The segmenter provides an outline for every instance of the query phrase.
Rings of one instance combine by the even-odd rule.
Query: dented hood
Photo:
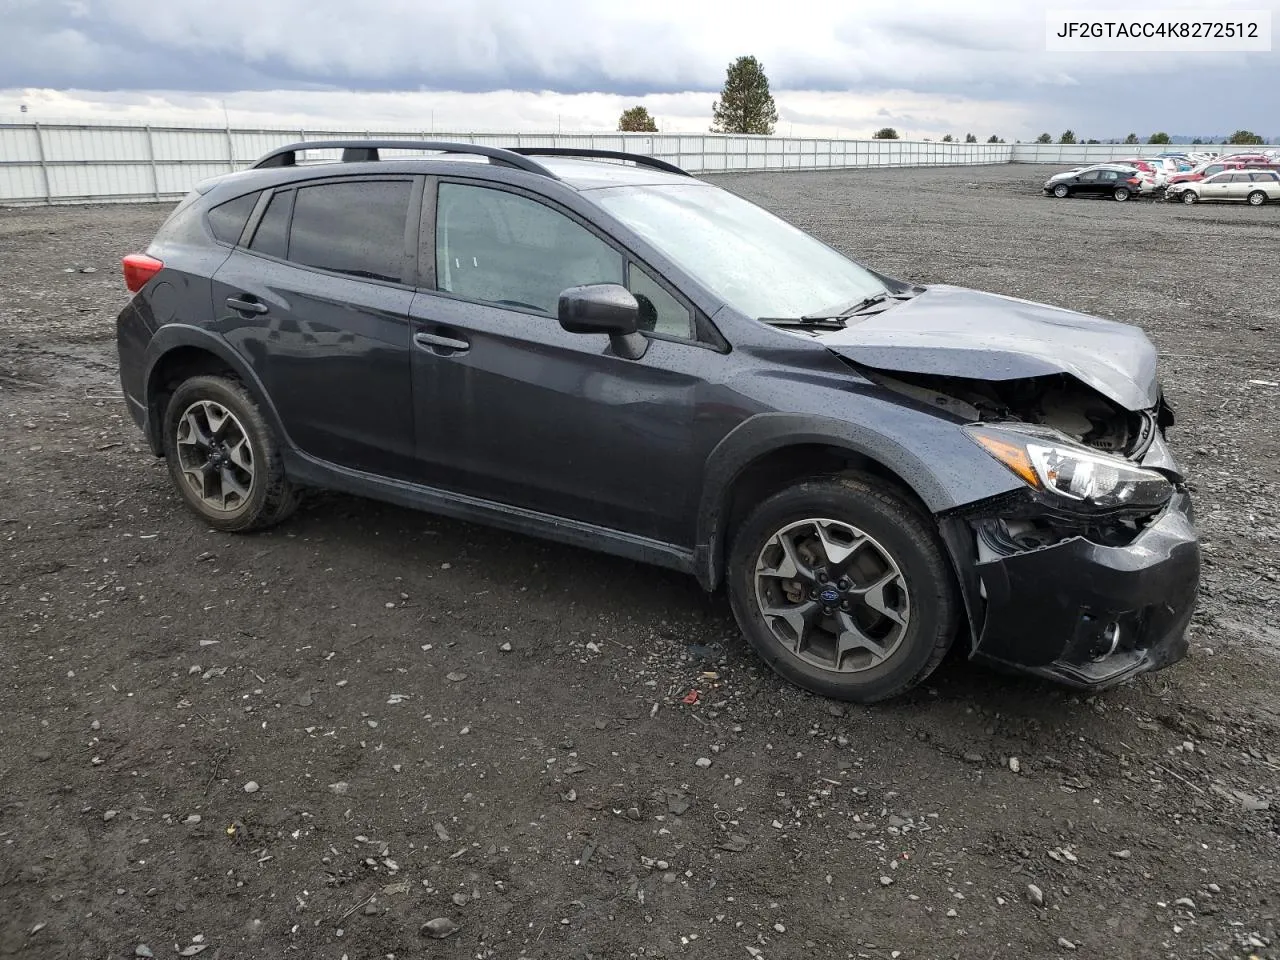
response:
[[[1156,350],[1143,332],[1136,327],[1038,303],[951,286],[935,285],[917,296],[880,313],[851,317],[846,328],[820,336],[819,341],[838,354],[867,367],[883,370],[997,381],[1061,374],[1069,374],[1129,410],[1142,410],[1157,404]]]

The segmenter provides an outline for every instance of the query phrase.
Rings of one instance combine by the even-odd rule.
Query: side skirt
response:
[[[551,540],[687,573],[694,573],[694,552],[690,549],[608,528],[411,482],[381,477],[322,461],[296,450],[284,453],[286,474],[298,484],[351,494],[465,521],[486,525],[525,535]]]

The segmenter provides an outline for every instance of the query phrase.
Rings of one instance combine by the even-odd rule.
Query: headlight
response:
[[[1105,509],[1123,507],[1160,507],[1172,497],[1173,485],[1160,473],[1138,467],[1126,459],[1101,453],[1067,439],[1050,430],[969,426],[965,428],[969,436],[987,452],[1030,486],[1094,508]]]

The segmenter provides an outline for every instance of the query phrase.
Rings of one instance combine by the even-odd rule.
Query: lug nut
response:
[[[844,590],[848,590],[851,586],[851,581],[847,577],[843,577],[839,580],[837,585],[839,589]]]
[[[818,571],[817,575],[817,579],[819,583],[827,583],[830,578],[826,571]]]

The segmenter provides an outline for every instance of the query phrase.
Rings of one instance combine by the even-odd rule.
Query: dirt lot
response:
[[[950,661],[916,694],[883,706],[845,711],[763,675],[733,628],[723,596],[703,597],[692,580],[634,564],[346,497],[324,497],[276,532],[240,538],[212,533],[186,513],[123,409],[114,370],[114,317],[125,297],[117,257],[145,245],[166,208],[137,206],[0,211],[0,957],[93,958],[148,956],[359,958],[721,958],[1280,957],[1280,626],[1280,449],[1275,410],[1280,401],[1280,210],[1041,198],[1042,167],[733,176],[721,180],[876,267],[914,280],[956,282],[1141,323],[1164,353],[1164,382],[1181,419],[1172,436],[1194,479],[1208,566],[1189,661],[1094,699]],[[440,941],[419,932],[434,917],[460,928]]]

